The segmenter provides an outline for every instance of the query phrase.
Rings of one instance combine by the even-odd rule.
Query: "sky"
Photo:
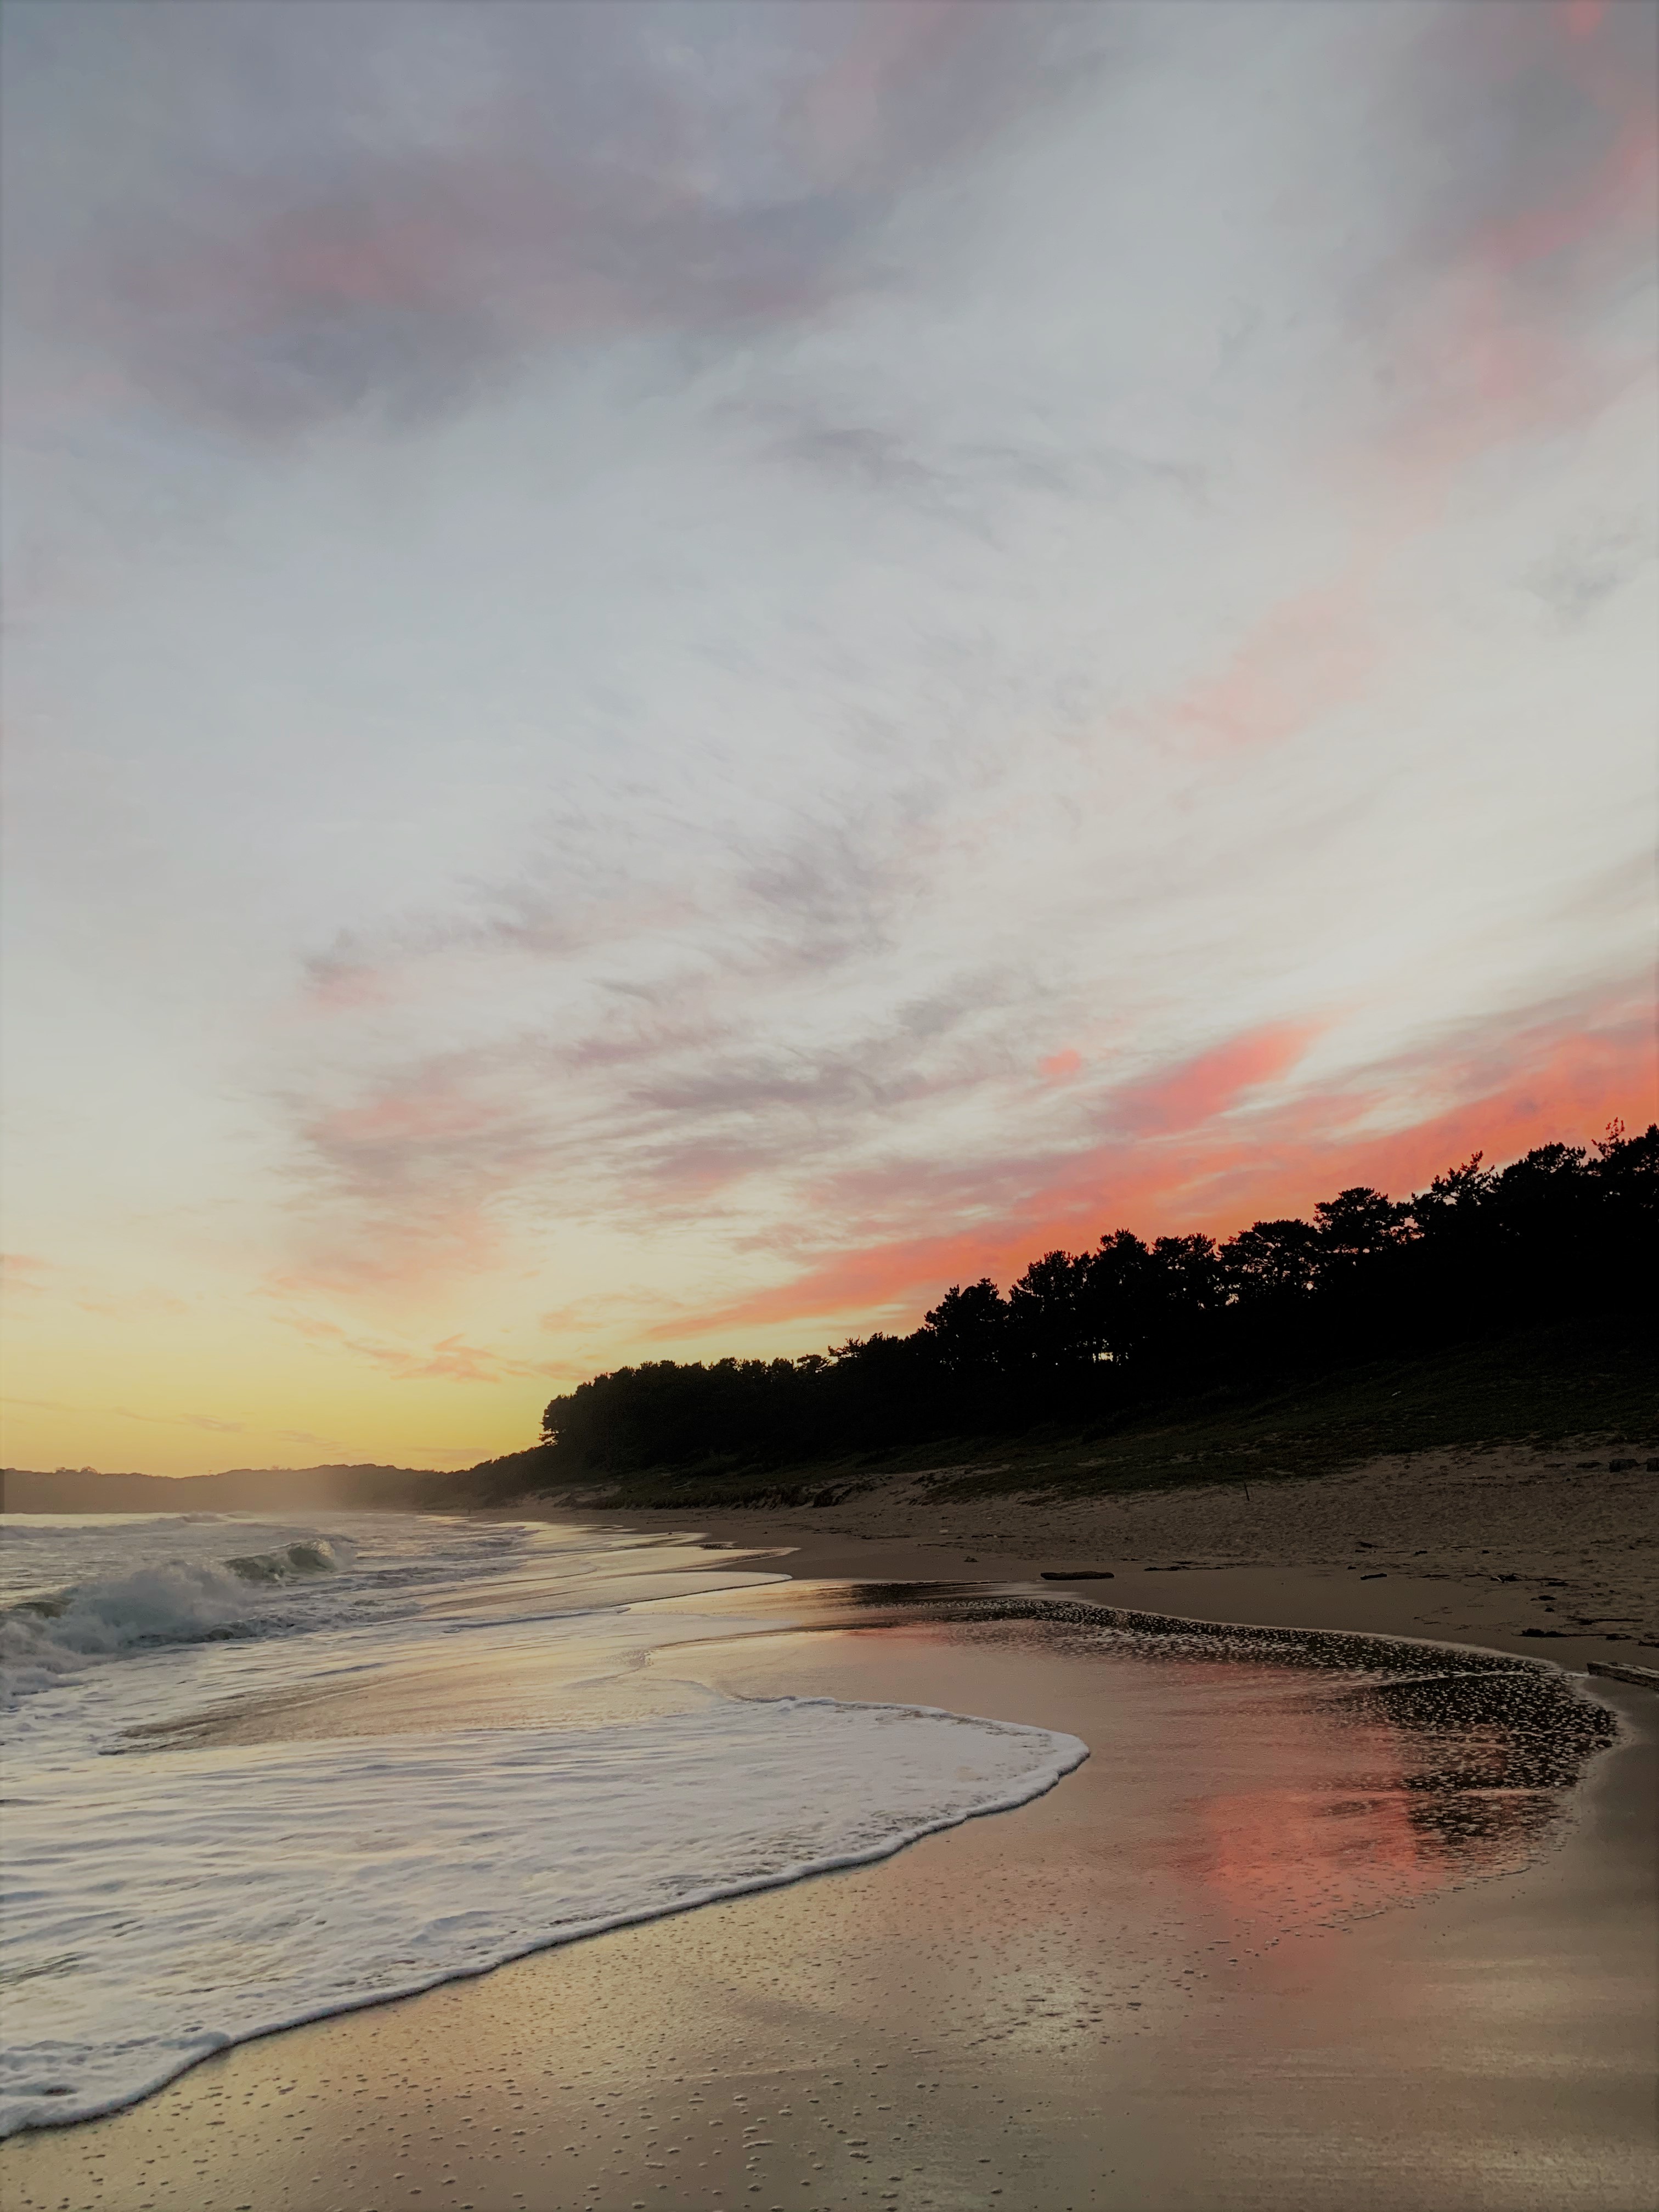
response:
[[[955,0],[568,4],[11,0],[3,70],[7,784],[5,1458],[171,1474],[330,1460],[458,1467],[532,1441],[548,1397],[624,1360],[800,1352],[917,1320],[944,1287],[1115,1230],[1228,1231],[1366,1181],[1401,1194],[1480,1146],[1490,1160],[1653,1117],[1656,771],[1656,22],[1644,0],[1058,6]]]

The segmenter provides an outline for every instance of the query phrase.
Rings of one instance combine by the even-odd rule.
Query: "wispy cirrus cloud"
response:
[[[1112,1137],[1060,1159],[1027,1161],[981,1218],[943,1234],[916,1231],[867,1243],[878,1222],[951,1210],[915,1203],[912,1180],[896,1173],[884,1208],[867,1184],[854,1192],[843,1247],[776,1284],[696,1316],[665,1317],[650,1334],[679,1341],[797,1321],[866,1316],[908,1328],[948,1284],[990,1273],[1006,1283],[1048,1248],[1086,1249],[1101,1235],[1126,1225],[1146,1236],[1201,1228],[1224,1236],[1255,1219],[1309,1210],[1314,1200],[1361,1180],[1401,1195],[1478,1149],[1498,1161],[1543,1141],[1587,1139],[1659,1092],[1659,1051],[1639,991],[1594,1005],[1548,1008],[1356,1074],[1339,1085],[1304,1087],[1235,1117],[1242,1086],[1217,1087],[1203,1115],[1181,1115],[1152,1142]],[[1191,1097],[1184,1070],[1170,1082],[1175,1094]],[[1238,1057],[1247,1062],[1253,1041],[1243,1041]]]
[[[20,0],[6,26],[7,386],[21,614],[8,663],[15,941],[38,945],[40,986],[12,1016],[19,1118],[51,1171],[31,1176],[8,1240],[67,1260],[18,1305],[39,1356],[114,1329],[147,1346],[160,1414],[194,1397],[187,1364],[210,1325],[253,1365],[294,1352],[424,1455],[449,1389],[468,1438],[529,1419],[539,1386],[638,1351],[903,1320],[943,1284],[1125,1220],[1147,1233],[1300,1206],[1355,1174],[1409,1181],[1467,1142],[1496,1150],[1638,1114],[1646,1048],[1627,1000],[1653,934],[1652,10],[1576,5],[994,7],[811,4],[44,8]]]
[[[70,1401],[7,1393],[0,1402],[33,1409],[51,1411],[79,1418],[113,1419],[167,1427],[186,1427],[212,1434],[239,1434],[246,1432],[250,1424],[201,1414],[148,1412],[118,1405],[104,1405],[86,1401]]]
[[[559,1362],[521,1360],[500,1349],[466,1344],[459,1333],[423,1348],[404,1346],[355,1334],[337,1323],[301,1309],[295,1302],[321,1289],[338,1287],[291,1280],[268,1286],[266,1295],[277,1301],[276,1319],[318,1349],[342,1352],[401,1381],[497,1383],[509,1377],[541,1377],[568,1372]]]
[[[14,279],[43,299],[60,330],[130,379],[135,392],[246,434],[276,437],[367,406],[406,419],[465,404],[548,342],[744,325],[805,314],[854,277],[849,263],[905,184],[1040,94],[1056,41],[1082,46],[1063,9],[1035,10],[1018,27],[996,12],[920,4],[791,7],[565,4],[559,9],[295,8],[273,0],[212,13],[168,1],[94,20],[26,3],[18,9],[13,63],[24,204],[16,210]],[[86,163],[49,198],[31,191],[34,131],[68,104],[89,124]],[[161,140],[135,119],[161,105],[172,120]]]
[[[118,1291],[88,1279],[88,1271],[53,1261],[39,1255],[11,1254],[0,1258],[0,1271],[9,1294],[66,1301],[84,1312],[118,1321],[148,1316],[183,1316],[191,1310],[189,1301],[156,1284],[142,1285]]]
[[[37,1296],[46,1288],[55,1271],[53,1262],[40,1255],[16,1253],[4,1255],[0,1260],[0,1278],[9,1292]]]

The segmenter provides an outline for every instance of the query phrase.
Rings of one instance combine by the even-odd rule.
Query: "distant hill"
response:
[[[46,1472],[0,1468],[0,1510],[49,1514],[291,1510],[302,1508],[368,1509],[475,1503],[475,1487],[465,1475],[373,1464],[237,1469],[191,1478],[165,1478],[138,1473],[100,1473],[89,1469]]]

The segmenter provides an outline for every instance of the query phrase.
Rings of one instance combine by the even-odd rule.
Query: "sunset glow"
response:
[[[1490,1160],[1655,1116],[1655,14],[1626,4],[1025,6],[838,0],[830,4],[38,6],[9,9],[5,135],[9,816],[6,1462],[169,1472],[333,1460],[456,1467],[528,1443],[552,1391],[627,1358],[801,1352],[917,1319],[941,1290],[1113,1230],[1230,1231],[1365,1180],[1401,1194],[1480,1146]]]

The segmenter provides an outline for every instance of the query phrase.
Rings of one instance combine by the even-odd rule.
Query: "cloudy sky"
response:
[[[944,1285],[1115,1228],[1228,1230],[1364,1178],[1400,1192],[1480,1145],[1493,1158],[1653,1112],[1656,14],[1641,2],[1063,6],[977,0],[103,5],[12,0],[4,77],[8,775],[9,1460],[173,1471],[343,1458],[454,1465],[528,1441],[551,1392],[623,1358],[801,1350],[915,1319]]]

